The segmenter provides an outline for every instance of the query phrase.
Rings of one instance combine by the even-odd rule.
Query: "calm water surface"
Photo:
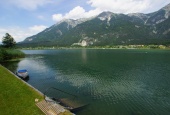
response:
[[[16,62],[10,65],[6,64],[7,67],[13,71],[24,68],[29,71],[30,77],[28,83],[40,90],[41,92],[45,92],[46,89],[50,87],[54,87],[76,95],[82,100],[88,102],[89,106],[76,114],[79,115],[170,115],[170,50],[109,50],[83,49],[69,50],[63,49],[61,50],[23,50],[23,52],[27,54],[27,57],[23,59],[19,62]],[[63,95],[58,92],[54,93],[56,91],[52,91],[47,95],[54,96],[58,96]]]

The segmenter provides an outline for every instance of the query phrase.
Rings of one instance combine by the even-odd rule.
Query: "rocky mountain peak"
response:
[[[133,16],[138,17],[142,19],[144,18],[148,18],[149,17],[145,14],[141,13],[131,13],[127,15],[129,16]]]
[[[128,15],[128,16],[138,18],[144,22],[149,18],[149,16],[145,14],[141,13],[131,13],[129,14]]]
[[[111,18],[114,14],[114,13],[107,11],[108,12],[103,12],[98,15],[97,18],[98,18],[103,21],[106,20],[109,22]]]
[[[165,10],[165,18],[166,18],[170,17],[170,4],[167,5],[161,9]]]
[[[27,38],[23,43],[28,43],[41,42],[45,44],[48,43],[45,41],[48,41],[50,45],[53,44],[62,45],[66,46],[67,45],[71,45],[77,43],[81,40],[87,37],[90,38],[85,42],[89,42],[91,45],[91,41],[95,45],[122,44],[138,44],[142,43],[143,44],[153,42],[153,39],[169,39],[170,32],[169,27],[170,29],[170,17],[170,4],[168,4],[168,5],[157,11],[152,13],[146,14],[141,13],[121,14],[117,14],[110,12],[103,12],[96,16],[89,18],[84,18],[75,20],[73,19],[66,19],[59,22],[41,32],[36,35]],[[154,43],[159,43],[159,41],[155,41]],[[151,40],[149,39],[152,38]]]
[[[108,11],[106,11],[101,13],[96,17],[109,17],[107,16],[113,15],[113,13]]]
[[[57,26],[63,23],[66,23],[70,26],[75,27],[77,25],[77,21],[72,19],[64,19],[62,20],[55,25],[56,26]]]
[[[80,24],[89,20],[93,19],[95,17],[90,17],[92,18],[81,18],[76,20],[72,19],[64,19],[52,26],[57,26],[63,23],[67,23],[68,27],[71,26],[73,28],[79,24]]]
[[[170,11],[170,4],[166,5],[166,6],[161,9],[163,9],[167,11]]]

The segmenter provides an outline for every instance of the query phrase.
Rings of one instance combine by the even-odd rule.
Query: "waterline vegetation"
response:
[[[0,48],[0,62],[7,61],[8,61],[12,59],[16,59],[25,57],[25,54],[19,50],[15,49],[12,49]]]
[[[25,57],[25,54],[19,50],[15,49],[15,47],[16,43],[14,39],[10,34],[6,33],[4,37],[2,39],[2,45],[0,47],[0,62],[9,60],[14,59],[22,58]]]

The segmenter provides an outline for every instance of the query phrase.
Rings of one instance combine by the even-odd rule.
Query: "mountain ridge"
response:
[[[155,12],[147,14],[141,13],[118,14],[107,11],[108,12],[103,12],[96,16],[87,19],[83,19],[75,20],[71,19],[63,20],[56,24],[55,24],[39,33],[35,35],[31,36],[27,38],[22,42],[20,44],[24,44],[43,43],[41,44],[46,43],[44,45],[48,43],[51,44],[61,46],[68,46],[75,45],[86,46],[95,45],[93,46],[99,45],[103,45],[126,44],[155,44],[153,43],[160,44],[166,42],[164,43],[169,43],[170,37],[170,4],[166,5],[166,6]]]

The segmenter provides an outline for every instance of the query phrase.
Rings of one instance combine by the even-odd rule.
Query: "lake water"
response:
[[[27,82],[42,92],[45,92],[47,88],[54,87],[78,96],[79,97],[74,99],[81,100],[90,104],[87,107],[77,113],[77,115],[170,115],[170,51],[168,50],[122,50],[82,49],[63,49],[59,50],[23,50],[23,52],[27,54],[26,58],[25,58],[18,62],[14,62],[6,65],[5,66],[15,72],[18,69],[27,69],[30,75],[30,79]],[[47,95],[52,96],[64,96],[59,92],[50,90]]]

